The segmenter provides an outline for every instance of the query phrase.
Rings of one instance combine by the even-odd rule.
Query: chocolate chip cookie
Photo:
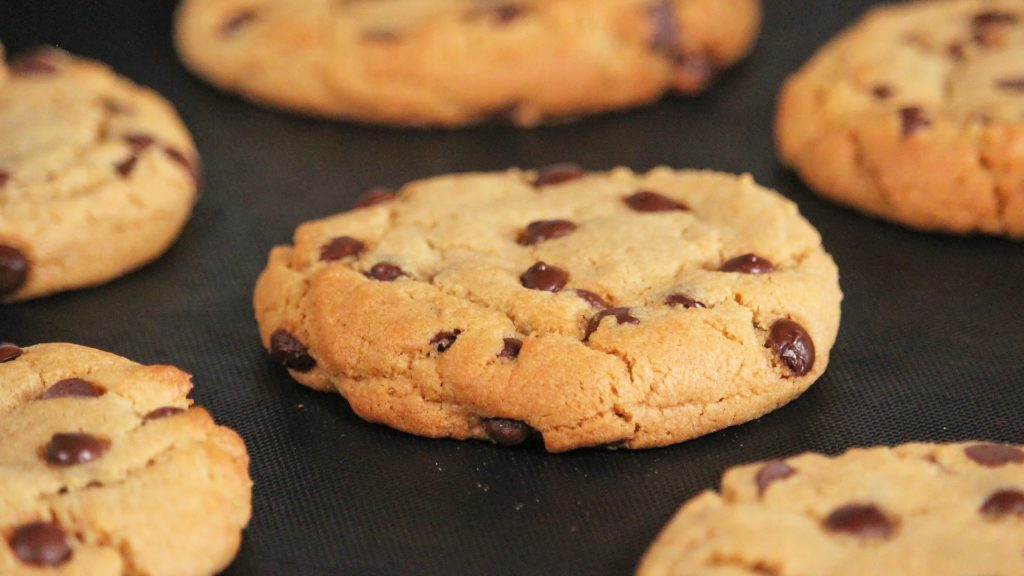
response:
[[[375,190],[355,210],[299,226],[292,246],[275,247],[255,290],[255,306],[264,346],[299,381],[316,389],[340,391],[362,418],[423,436],[489,439],[500,444],[518,444],[534,438],[555,452],[596,445],[642,448],[671,444],[761,416],[795,398],[824,373],[839,323],[841,295],[837,270],[814,228],[800,216],[795,205],[744,176],[659,169],[640,175],[626,169],[590,174],[570,164],[540,170],[456,175],[410,183],[398,193]]]
[[[46,574],[61,575],[120,576],[127,574],[209,576],[229,565],[239,547],[241,531],[250,518],[251,484],[245,445],[235,432],[215,424],[208,413],[186,397],[191,388],[190,376],[171,366],[142,366],[112,354],[69,344],[47,344],[24,348],[0,342],[0,484],[0,573],[9,576]]]
[[[828,198],[874,216],[919,229],[961,234],[982,233],[1024,239],[1024,5],[1018,0],[939,0],[924,2],[906,2],[875,9],[824,48],[786,83],[780,98],[776,131],[780,154],[810,186]]]
[[[172,107],[161,96],[119,77],[103,65],[50,48],[18,55],[7,67],[0,58],[0,148],[0,301],[17,301],[106,282],[155,259],[174,241],[190,214],[197,190],[198,160],[191,138]]]
[[[638,576],[721,576],[732,575],[815,576],[893,575],[906,576],[1024,575],[1024,452],[1020,447],[978,442],[946,445],[920,444],[852,450],[838,457],[809,454],[735,468],[725,473],[720,493],[705,492],[686,504],[658,537],[639,567]]]
[[[522,127],[654,102],[669,90],[689,95],[704,90],[719,72],[748,54],[760,27],[760,0],[352,0],[327,2],[320,0],[185,0],[177,16],[176,43],[184,62],[196,73],[220,87],[261,103],[310,114],[378,123],[450,127],[490,120],[509,121]]]

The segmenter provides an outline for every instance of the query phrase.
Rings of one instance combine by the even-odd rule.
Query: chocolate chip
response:
[[[389,282],[394,281],[401,277],[406,275],[402,268],[392,263],[382,262],[373,266],[366,275],[371,278],[380,281]]]
[[[129,144],[136,153],[144,151],[155,143],[155,139],[151,136],[146,134],[130,134],[123,137],[125,142]]]
[[[116,171],[123,177],[128,177],[132,173],[137,162],[138,157],[133,154],[115,166]]]
[[[583,289],[574,290],[578,296],[589,304],[592,308],[602,309],[609,308],[610,304],[603,298],[594,292]]]
[[[693,53],[689,54],[679,54],[673,60],[673,82],[675,90],[684,94],[698,92],[710,84],[717,72],[717,64],[712,56],[706,53]]]
[[[640,320],[630,314],[630,308],[624,307],[612,308],[603,310],[592,317],[589,322],[584,337],[584,341],[589,340],[590,336],[599,328],[601,321],[605,318],[610,316],[615,318],[619,324],[639,324]]]
[[[764,464],[757,473],[755,479],[758,488],[759,494],[763,494],[770,485],[775,482],[792,476],[796,471],[784,461],[780,460],[772,460]]]
[[[518,243],[525,246],[532,245],[548,240],[563,237],[575,231],[577,227],[573,222],[566,220],[543,220],[530,223],[525,230],[518,238]]]
[[[1018,490],[1012,489],[1004,489],[993,493],[984,503],[980,509],[981,514],[992,519],[996,519],[1008,516],[1024,517],[1024,493]]]
[[[766,274],[775,271],[774,265],[768,260],[752,253],[748,253],[731,259],[722,264],[719,270],[725,272],[749,274]]]
[[[457,330],[437,333],[430,341],[430,345],[436,345],[436,349],[440,353],[446,352],[455,342],[462,330],[455,329]]]
[[[978,464],[988,467],[1000,467],[1009,464],[1019,464],[1024,463],[1024,453],[1020,449],[1013,446],[991,443],[973,444],[965,449],[965,455]]]
[[[999,79],[996,83],[997,88],[1008,91],[1015,92],[1020,92],[1024,93],[1024,76],[1020,77],[1015,77]]]
[[[651,8],[650,15],[652,26],[651,48],[656,51],[673,57],[678,51],[679,30],[676,18],[675,0],[657,0]]]
[[[4,170],[0,170],[0,187],[4,187],[10,179],[10,174]]]
[[[110,445],[109,441],[101,439],[86,433],[73,432],[75,433],[55,433],[45,448],[45,458],[52,465],[64,467],[87,463],[98,459],[106,452]]]
[[[583,178],[586,174],[584,170],[578,165],[569,163],[557,163],[538,169],[536,177],[533,182],[533,186],[540,187],[561,184],[578,179]]]
[[[491,418],[482,420],[483,427],[488,436],[496,443],[503,446],[515,446],[523,443],[536,434],[535,430],[524,422],[516,420],[497,418]]]
[[[184,153],[177,149],[169,146],[163,147],[163,151],[170,159],[184,168],[188,173],[194,183],[198,184],[200,176],[198,165],[188,158]]]
[[[689,208],[684,204],[670,199],[660,194],[649,191],[639,191],[632,195],[624,198],[624,202],[633,210],[639,212],[656,212],[680,210],[688,210]]]
[[[13,60],[10,66],[11,72],[17,75],[47,75],[56,73],[58,68],[54,59],[54,55],[52,49],[40,48],[22,54]]]
[[[890,98],[893,94],[893,89],[889,86],[884,84],[873,86],[871,91],[874,96],[879,99],[884,100]]]
[[[244,28],[257,18],[257,12],[251,9],[247,9],[237,13],[223,24],[221,28],[221,34],[224,36],[235,36]]]
[[[837,509],[830,514],[825,521],[825,528],[832,532],[842,533],[863,538],[882,539],[888,538],[894,530],[894,524],[879,508],[871,504],[848,504]]]
[[[0,343],[0,363],[4,363],[18,358],[24,353],[23,349],[16,345],[11,343]]]
[[[1003,24],[1013,24],[1017,22],[1019,18],[1016,14],[992,10],[978,13],[974,16],[972,23],[974,27]]]
[[[524,15],[526,11],[525,7],[511,3],[506,3],[495,6],[473,9],[467,14],[470,19],[479,19],[486,18],[495,23],[504,25],[510,23]]]
[[[158,408],[151,411],[144,416],[143,421],[147,422],[173,416],[185,412],[186,410],[180,407],[168,406]]]
[[[567,284],[569,277],[568,273],[561,269],[547,264],[543,262],[538,262],[532,266],[524,273],[520,276],[520,280],[523,286],[530,289],[554,292],[558,292]]]
[[[355,204],[355,208],[366,208],[393,201],[397,198],[397,194],[389,188],[383,187],[375,187],[360,197]]]
[[[23,563],[34,566],[53,567],[58,566],[68,561],[72,555],[72,551],[65,533],[57,524],[46,522],[35,522],[22,525],[15,529],[9,540],[10,546],[15,556]]]
[[[65,398],[69,397],[76,398],[93,398],[101,396],[107,391],[105,389],[81,378],[69,378],[58,381],[47,389],[42,396],[41,399]]]
[[[27,280],[29,268],[29,263],[24,253],[18,249],[11,246],[0,244],[0,296],[7,295],[15,292],[21,288]]]
[[[966,50],[965,45],[961,42],[951,42],[947,47],[947,52],[952,59],[957,60],[963,60],[966,55]]]
[[[798,323],[788,319],[779,319],[772,326],[766,344],[780,360],[795,376],[802,376],[808,373],[813,367],[815,359],[815,349],[812,339],[806,330]]]
[[[317,365],[315,361],[309,354],[307,347],[288,331],[283,329],[277,329],[272,333],[270,341],[270,357],[287,368],[300,372],[307,372]]]
[[[520,339],[514,338],[504,338],[504,345],[502,350],[497,357],[514,359],[519,356],[523,343]]]
[[[347,236],[341,236],[333,239],[322,247],[320,253],[320,260],[326,262],[330,262],[339,260],[350,257],[358,257],[365,249],[365,244],[357,239]]]
[[[687,309],[694,308],[705,308],[705,305],[701,302],[694,299],[686,294],[677,293],[671,295],[666,298],[665,303],[666,305],[673,306],[680,305]]]
[[[904,137],[909,137],[930,127],[931,121],[920,107],[904,107],[899,110],[901,121],[901,132]]]

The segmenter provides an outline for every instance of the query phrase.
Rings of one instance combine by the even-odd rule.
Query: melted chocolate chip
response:
[[[812,339],[806,330],[798,323],[788,319],[779,319],[773,325],[770,331],[766,346],[771,348],[773,352],[789,369],[795,376],[802,376],[808,373],[813,367],[815,359],[815,349]]]
[[[6,185],[10,178],[10,174],[4,170],[0,170],[0,187],[4,187]]]
[[[496,443],[503,446],[515,446],[523,443],[535,435],[536,431],[524,422],[516,420],[497,418],[491,418],[482,420],[483,427],[488,436]]]
[[[774,460],[765,463],[759,470],[755,478],[759,494],[763,494],[770,485],[775,482],[792,476],[796,471],[784,461],[780,460]]]
[[[147,134],[129,134],[124,137],[125,142],[129,144],[136,153],[144,151],[155,143],[155,139],[151,136]]]
[[[368,277],[378,281],[389,282],[394,281],[401,277],[406,275],[402,268],[392,263],[382,262],[373,266],[366,274]]]
[[[163,151],[167,157],[184,168],[192,179],[194,183],[198,184],[200,176],[198,165],[186,156],[184,153],[177,149],[169,146],[163,147]]]
[[[375,187],[360,197],[355,204],[355,208],[366,208],[393,201],[397,198],[397,194],[389,188],[383,187]]]
[[[997,88],[1007,91],[1024,93],[1024,76],[1020,77],[1004,78],[998,80],[996,83]]]
[[[474,19],[486,18],[497,24],[506,25],[518,19],[526,13],[526,8],[520,5],[512,3],[507,3],[495,6],[471,10],[468,14],[469,18]]]
[[[256,19],[258,15],[256,11],[251,9],[247,9],[237,13],[223,24],[221,28],[221,34],[224,36],[235,36]]]
[[[138,159],[136,155],[133,154],[124,160],[116,165],[115,169],[120,176],[126,178],[133,172]]]
[[[86,433],[55,433],[45,448],[45,459],[52,465],[64,467],[87,463],[98,459],[106,452],[110,445],[109,441],[101,439]]]
[[[16,345],[11,343],[0,343],[0,363],[4,363],[18,358],[24,353],[23,349]]]
[[[560,184],[582,178],[587,174],[581,167],[575,164],[567,163],[557,163],[538,169],[536,177],[533,182],[533,186],[540,187]]]
[[[678,52],[678,45],[679,31],[676,17],[675,4],[674,0],[657,0],[651,8],[650,15],[652,26],[651,49],[666,55],[673,56]]]
[[[1024,493],[1018,490],[1012,489],[1004,489],[993,493],[984,503],[980,509],[981,514],[992,519],[996,519],[1008,516],[1024,517]]]
[[[874,96],[880,100],[884,100],[890,98],[893,94],[893,89],[889,85],[881,84],[873,87],[871,91]]]
[[[365,244],[357,239],[347,236],[342,236],[333,239],[322,247],[320,253],[320,260],[326,262],[330,262],[339,260],[350,257],[358,257],[365,249]]]
[[[515,338],[504,338],[504,345],[502,350],[498,355],[498,357],[503,358],[516,359],[519,355],[523,344],[522,340]]]
[[[639,191],[632,195],[624,198],[624,202],[633,210],[639,212],[656,212],[682,210],[686,210],[690,209],[686,205],[668,198],[660,194],[649,191]]]
[[[35,522],[22,525],[15,529],[9,540],[10,546],[15,556],[22,562],[31,566],[50,567],[56,567],[68,561],[72,555],[72,551],[65,533],[57,524],[46,522]]]
[[[972,21],[973,27],[1003,24],[1013,24],[1017,22],[1019,18],[1016,14],[992,10],[978,13],[974,16]]]
[[[610,304],[603,298],[594,292],[583,289],[574,290],[578,296],[589,304],[591,307],[599,309],[605,309],[610,307]]]
[[[894,524],[879,508],[871,504],[850,504],[841,507],[832,512],[825,521],[825,528],[832,532],[842,533],[862,538],[883,539],[888,538],[894,530]]]
[[[1012,446],[990,443],[983,443],[969,446],[965,450],[966,456],[978,464],[988,467],[1000,467],[1009,464],[1019,464],[1024,463],[1024,453],[1018,448]]]
[[[300,372],[307,372],[317,365],[315,361],[309,354],[307,347],[288,331],[283,329],[277,329],[272,333],[270,343],[270,357],[287,368]]]
[[[518,243],[525,246],[532,245],[548,240],[555,239],[568,235],[578,228],[573,222],[566,220],[543,220],[533,222],[529,224],[524,232],[518,237]]]
[[[41,399],[65,398],[69,397],[76,398],[93,398],[101,396],[107,391],[103,388],[98,386],[86,380],[79,378],[71,378],[58,381],[47,389],[42,396]]]
[[[904,137],[909,137],[921,131],[925,130],[931,126],[931,121],[925,114],[922,108],[918,107],[905,107],[899,110],[901,122],[901,132]]]
[[[449,332],[438,332],[430,341],[430,345],[436,345],[436,349],[440,353],[446,352],[455,342],[462,331],[457,329]]]
[[[705,305],[701,302],[694,299],[686,294],[678,293],[667,296],[665,301],[665,305],[674,306],[680,305],[687,309],[694,308],[705,308]]]
[[[601,321],[605,318],[610,316],[615,318],[619,324],[639,324],[640,320],[630,314],[630,308],[624,307],[612,308],[603,310],[592,317],[589,322],[584,337],[584,341],[589,340],[590,336],[599,328]]]
[[[51,50],[44,48],[39,48],[20,55],[11,63],[10,68],[11,72],[17,75],[47,75],[57,73],[58,69]]]
[[[768,260],[752,253],[748,253],[731,259],[722,264],[719,270],[725,272],[749,274],[766,274],[775,271],[774,265]]]
[[[519,277],[523,286],[530,289],[554,292],[558,292],[567,284],[569,277],[568,273],[561,269],[547,264],[543,262],[538,262],[532,266],[524,273]]]
[[[13,293],[20,289],[27,280],[29,268],[29,262],[23,252],[11,246],[0,244],[0,296],[2,296]]]
[[[173,416],[185,412],[186,410],[180,407],[168,406],[164,406],[153,410],[146,414],[143,419],[145,423],[147,422]]]
[[[712,56],[706,53],[693,53],[689,54],[679,54],[673,60],[673,82],[675,90],[684,94],[697,92],[709,85],[717,72],[717,64]]]

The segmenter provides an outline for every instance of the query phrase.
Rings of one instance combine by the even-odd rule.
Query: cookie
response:
[[[1010,576],[1024,573],[1024,453],[1020,447],[977,442],[944,445],[920,444],[852,450],[838,457],[809,453],[786,459],[738,467],[725,473],[720,493],[705,492],[687,503],[660,534],[640,564],[638,576],[846,576],[883,574],[897,576]]]
[[[239,547],[241,531],[250,518],[251,485],[245,444],[232,430],[216,425],[208,413],[186,397],[191,388],[189,375],[171,366],[143,366],[111,354],[71,344],[45,344],[22,349],[10,344],[0,344],[0,436],[5,440],[0,448],[0,571],[5,576],[55,575],[121,576],[131,574],[195,576],[216,574],[229,564]]]
[[[0,63],[0,142],[0,301],[16,301],[107,282],[147,263],[164,252],[180,232],[191,211],[197,190],[198,160],[192,140],[173,108],[160,96],[119,77],[101,64],[77,58],[53,48],[20,55],[7,67]]]
[[[1024,7],[1019,0],[937,0],[903,3],[876,8],[816,54],[813,59],[788,80],[779,99],[776,132],[780,155],[810,186],[826,197],[870,215],[915,228],[957,234],[982,233],[1024,239]]]
[[[255,290],[255,307],[264,346],[300,382],[319,390],[338,390],[362,418],[423,436],[489,439],[500,444],[517,444],[536,437],[553,453],[597,444],[638,449],[671,444],[761,416],[795,398],[820,377],[826,367],[839,323],[841,295],[835,266],[814,228],[800,216],[795,205],[744,176],[659,169],[640,175],[626,169],[590,174],[568,164],[539,170],[455,175],[410,183],[396,195],[377,189],[350,212],[299,226],[292,246],[275,247]]]
[[[705,89],[720,71],[740,60],[751,48],[760,27],[760,0],[347,0],[185,0],[177,15],[176,44],[183,61],[197,74],[221,88],[260,103],[308,114],[376,123],[451,127],[495,119],[525,126],[641,105],[656,100],[669,91],[692,95]]]

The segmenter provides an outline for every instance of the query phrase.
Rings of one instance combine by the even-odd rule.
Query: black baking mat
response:
[[[105,287],[0,308],[0,339],[23,343],[70,341],[109,350],[141,362],[177,364],[195,375],[195,398],[245,437],[250,450],[255,487],[254,517],[231,575],[440,574],[628,574],[658,530],[684,499],[716,484],[724,467],[805,450],[836,452],[855,445],[978,438],[1024,443],[1024,245],[993,239],[963,239],[919,234],[867,219],[819,200],[774,161],[770,128],[775,94],[783,78],[870,1],[768,0],[765,30],[758,51],[709,94],[693,100],[670,99],[650,108],[531,131],[487,126],[455,132],[406,131],[309,120],[257,108],[217,92],[187,74],[175,59],[170,39],[172,2],[165,0],[0,0],[0,37],[12,52],[45,42],[109,62],[125,75],[157,89],[176,104],[195,136],[206,167],[204,193],[180,242],[159,262]],[[448,172],[536,166],[567,159],[597,170],[624,164],[642,170],[661,164],[748,172],[793,199],[820,231],[841,269],[845,314],[830,368],[814,388],[792,404],[760,420],[673,447],[633,453],[590,451],[551,456],[537,449],[502,449],[484,443],[425,440],[361,422],[339,397],[305,390],[263,356],[251,310],[251,289],[272,244],[288,242],[298,222],[344,210],[366,189]]]

